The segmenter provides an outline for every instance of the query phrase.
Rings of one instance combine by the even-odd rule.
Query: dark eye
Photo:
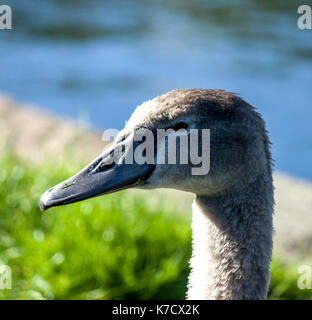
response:
[[[173,130],[177,131],[181,129],[183,129],[187,130],[188,126],[188,124],[184,122],[180,122],[176,123],[173,127]]]

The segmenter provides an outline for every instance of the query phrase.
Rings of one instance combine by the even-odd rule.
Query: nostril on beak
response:
[[[104,162],[100,164],[98,168],[99,171],[102,171],[107,170],[114,166],[116,164],[113,162]]]
[[[93,170],[94,173],[98,172],[102,172],[111,168],[115,166],[116,163],[114,157],[114,150],[112,150],[108,155],[108,156],[103,159],[99,162]],[[119,156],[120,159],[124,154],[124,150],[122,150],[120,155]]]
[[[113,159],[105,159],[96,166],[93,171],[94,173],[99,172],[101,172],[109,169],[115,165],[114,161],[110,161]]]

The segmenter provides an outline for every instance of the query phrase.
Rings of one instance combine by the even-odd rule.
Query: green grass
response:
[[[27,165],[11,156],[7,155],[0,159],[0,265],[9,265],[12,270],[12,290],[0,290],[0,299],[172,299],[184,299],[188,273],[188,262],[191,252],[191,240],[190,215],[182,215],[175,211],[174,205],[164,208],[160,200],[158,205],[149,205],[141,194],[126,191],[68,206],[52,209],[45,213],[40,212],[37,203],[42,192],[74,173],[78,168],[57,167],[52,161],[36,167]],[[311,290],[300,290],[297,286],[298,275],[295,267],[282,264],[278,259],[274,259],[272,266],[272,277],[270,299],[301,298],[312,298]]]

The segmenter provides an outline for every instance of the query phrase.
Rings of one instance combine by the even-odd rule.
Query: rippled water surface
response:
[[[136,106],[145,100],[175,88],[220,88],[238,93],[250,103],[258,107],[267,122],[273,144],[273,153],[277,168],[312,180],[312,110],[311,106],[312,70],[312,30],[301,31],[297,27],[297,9],[301,2],[281,0],[273,1],[258,0],[234,1],[175,0],[167,1],[134,1],[32,0],[26,1],[12,0],[7,2],[11,5],[13,13],[13,30],[0,31],[0,56],[1,66],[0,91],[9,93],[20,100],[39,104],[57,113],[75,118],[88,117],[92,124],[100,128],[121,128]]]

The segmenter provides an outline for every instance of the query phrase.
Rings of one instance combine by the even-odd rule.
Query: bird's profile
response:
[[[193,250],[187,295],[187,299],[266,299],[270,275],[269,271],[272,251],[272,231],[273,193],[270,146],[263,120],[253,107],[234,94],[219,90],[189,89],[177,89],[143,103],[135,111],[111,147],[75,176],[47,191],[40,199],[40,207],[44,210],[50,207],[67,204],[104,194],[132,187],[151,189],[156,188],[171,188],[194,193],[192,230],[193,234]],[[188,136],[195,129],[210,129],[210,165],[209,172],[204,174],[194,174],[189,163],[142,163],[126,164],[121,162],[108,165],[107,159],[115,147],[131,138],[138,130],[143,128],[154,132],[158,129],[172,128],[170,135],[176,135],[178,130],[183,128]],[[167,139],[153,149],[155,159],[161,150],[169,152]],[[128,155],[126,151],[120,153],[120,160]],[[139,140],[133,146],[143,144]],[[199,147],[203,144],[203,140],[199,140]],[[180,150],[177,144],[177,155]]]

